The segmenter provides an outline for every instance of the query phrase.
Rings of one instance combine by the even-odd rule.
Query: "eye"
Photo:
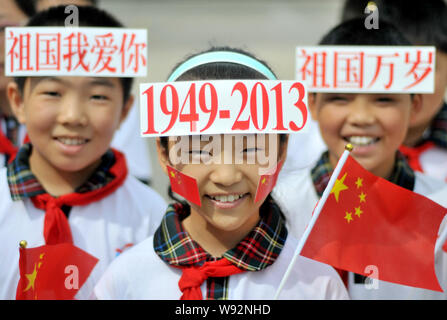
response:
[[[91,99],[99,101],[104,101],[108,100],[108,97],[104,95],[93,95],[92,94]]]
[[[57,91],[44,91],[43,94],[47,96],[54,97],[59,97],[62,95]]]
[[[381,104],[386,104],[394,102],[394,99],[390,97],[382,96],[384,97],[379,97],[376,99],[376,103],[377,102]]]
[[[252,148],[247,148],[243,149],[243,152],[247,153],[261,151],[263,150],[260,148],[254,147]]]

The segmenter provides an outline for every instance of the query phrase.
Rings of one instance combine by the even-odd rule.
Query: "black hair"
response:
[[[373,28],[369,29],[365,28],[364,19],[360,18],[356,18],[342,22],[331,30],[325,35],[322,38],[319,43],[321,45],[354,45],[397,46],[410,46],[411,42],[393,25],[385,21],[381,21],[379,30]]]
[[[33,16],[36,13],[34,4],[32,0],[14,0],[15,3],[18,8],[29,17]]]
[[[114,27],[121,28],[124,26],[117,19],[105,11],[91,6],[78,6],[79,14],[79,26],[100,27]],[[35,15],[28,21],[27,26],[63,26],[67,15],[65,12],[65,7],[63,4],[62,6],[52,7],[46,10],[40,12]],[[122,77],[120,80],[123,90],[123,100],[127,101],[130,95],[130,91],[133,83],[133,78],[127,77]],[[19,90],[22,94],[26,77],[15,77],[15,80],[18,85]]]
[[[379,29],[381,29],[384,21],[390,22],[397,27],[412,44],[417,45],[432,45],[443,52],[447,53],[447,6],[444,0],[432,0],[428,1],[414,0],[376,0],[375,2],[378,8],[379,16]],[[360,0],[346,0],[343,10],[342,19],[345,20],[355,17],[365,17],[363,11],[368,1]],[[363,8],[359,7],[360,3]]]

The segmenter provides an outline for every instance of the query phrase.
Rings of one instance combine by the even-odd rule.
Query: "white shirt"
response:
[[[122,186],[110,195],[100,200],[85,206],[72,206],[68,221],[71,229],[74,245],[96,257],[99,261],[88,280],[82,288],[77,297],[82,298],[89,298],[94,285],[109,264],[126,244],[136,244],[154,233],[160,222],[167,206],[163,198],[154,191],[131,176],[128,176]],[[29,248],[45,245],[43,234],[44,220],[44,212],[34,206],[29,198],[22,201],[12,201],[6,177],[7,168],[1,168],[0,173],[0,294],[0,299],[15,299],[16,290],[19,277],[19,242],[26,239]]]
[[[447,150],[435,146],[425,151],[420,155],[419,160],[424,173],[435,178],[443,180],[447,183]]]
[[[182,294],[178,286],[182,271],[177,268],[169,266],[156,255],[153,246],[153,236],[132,248],[116,259],[107,270],[95,288],[95,296],[100,299],[164,299],[179,300]],[[349,299],[346,290],[339,276],[333,268],[315,261],[299,256],[278,299]],[[228,299],[233,300],[256,300],[273,299],[283,276],[292,258],[298,241],[289,234],[283,249],[275,262],[264,270],[253,272],[244,272],[230,276],[228,282]],[[202,295],[206,298],[206,280],[201,287]]]
[[[309,169],[304,169],[284,174],[280,173],[277,184],[272,192],[273,197],[285,216],[289,231],[295,236],[299,238],[303,235],[304,231],[312,216],[312,212],[319,199],[314,187]],[[379,281],[379,289],[371,289],[363,284],[355,284],[353,274],[349,273],[349,294],[352,299],[447,299],[447,293],[439,293],[434,291],[421,289]],[[446,187],[447,185],[441,181],[415,171],[416,178],[415,183],[414,192],[427,196],[436,192]],[[435,259],[435,264],[437,276],[441,285],[447,291],[447,260],[445,252],[437,252]],[[441,196],[438,196],[432,200],[435,200]],[[372,283],[372,287],[377,283]]]

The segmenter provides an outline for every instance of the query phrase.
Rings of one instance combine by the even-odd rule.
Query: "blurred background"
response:
[[[165,81],[173,67],[187,56],[215,45],[225,45],[242,48],[254,54],[268,63],[280,79],[294,79],[294,54],[296,45],[314,45],[331,28],[336,25],[340,18],[343,0],[227,0],[223,1],[211,0],[99,0],[99,6],[113,14],[129,28],[148,28],[148,77],[137,79],[133,89],[135,95],[138,91],[138,84],[142,82],[156,82]],[[149,146],[152,170],[151,186],[167,199],[168,179],[160,169],[156,155],[154,139],[145,138]]]

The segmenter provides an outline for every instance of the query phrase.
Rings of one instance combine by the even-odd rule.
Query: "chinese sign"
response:
[[[92,28],[88,27],[76,28],[54,27],[15,27],[6,29],[5,34],[6,49],[5,56],[5,75],[10,76],[61,76],[65,75],[78,76],[144,77],[147,73],[147,33],[145,29],[105,28]]]
[[[291,81],[264,80],[260,81],[252,80],[215,80],[211,81],[196,81],[140,84],[140,113],[142,136],[179,136],[183,135],[233,133],[288,133],[299,132],[307,128],[309,115],[307,105],[307,90],[301,82]]]
[[[353,92],[390,93],[433,93],[434,89],[435,55],[435,48],[426,46],[315,46],[311,47],[296,47],[296,63],[295,76],[298,81],[307,82],[309,92]]]

